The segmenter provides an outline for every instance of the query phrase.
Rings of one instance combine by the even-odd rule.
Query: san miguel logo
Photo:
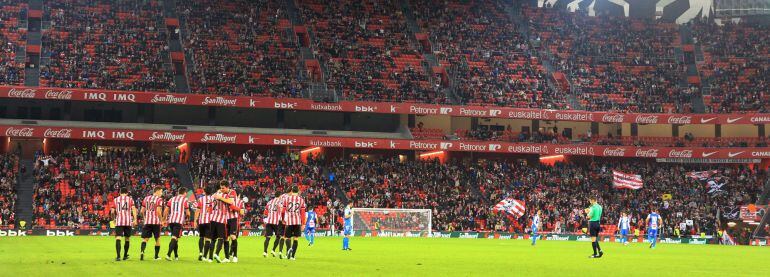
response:
[[[626,115],[620,114],[611,114],[607,113],[609,114],[604,114],[602,117],[602,122],[615,123],[620,123],[624,122],[625,116]]]
[[[150,141],[180,141],[184,140],[186,134],[175,134],[171,132],[153,132],[149,138]]]
[[[231,106],[235,106],[237,101],[237,99],[230,99],[223,97],[213,97],[215,98],[209,97],[205,97],[205,98],[201,104],[204,105],[212,105]]]
[[[670,116],[668,119],[668,123],[671,124],[691,124],[692,122],[692,117],[690,116]]]
[[[73,129],[61,129],[57,130],[48,128],[44,132],[44,137],[49,138],[71,138],[72,130]]]
[[[32,128],[20,128],[8,127],[10,128],[6,129],[5,135],[9,137],[32,137],[33,135],[34,129]]]
[[[649,149],[645,150],[641,149],[638,149],[635,154],[636,157],[641,157],[656,158],[658,155],[658,149]]]
[[[625,156],[625,148],[605,148],[603,152],[603,156],[608,156],[621,157]]]
[[[69,90],[55,91],[57,90],[47,90],[44,97],[47,99],[69,100],[73,97],[72,96],[73,92]]]
[[[201,142],[213,142],[230,143],[234,143],[236,140],[236,135],[228,136],[227,136],[223,134],[212,134],[206,133],[201,140]]]
[[[635,123],[648,124],[657,124],[658,122],[658,118],[660,118],[656,115],[637,115],[635,119]]]
[[[693,156],[693,151],[691,150],[674,150],[676,149],[669,151],[669,157],[674,158],[692,158]]]
[[[154,95],[152,99],[151,98],[151,103],[157,103],[176,104],[185,104],[187,100],[187,96],[178,97],[170,94],[166,94],[168,95]]]
[[[35,98],[37,90],[35,89],[19,89],[12,88],[8,91],[8,95],[9,97],[22,98]]]

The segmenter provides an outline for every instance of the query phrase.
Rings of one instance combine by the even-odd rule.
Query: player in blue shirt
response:
[[[532,236],[531,234],[532,242],[531,246],[535,246],[537,238],[539,237],[538,234],[538,230],[541,222],[540,221],[540,210],[538,210],[532,219],[531,230]]]
[[[630,219],[628,215],[624,212],[621,215],[620,219],[619,219],[617,227],[620,233],[620,242],[625,244],[623,245],[628,245],[628,236],[630,229]]]
[[[654,209],[647,217],[646,222],[648,227],[647,231],[648,235],[648,239],[650,242],[650,248],[653,249],[655,248],[658,236],[658,229],[662,226],[663,222],[662,218]]]
[[[344,225],[343,236],[344,234],[343,242],[343,246],[342,250],[352,250],[349,246],[349,241],[352,234],[352,217],[353,213],[352,208],[352,203],[348,203],[344,211]]]
[[[306,214],[306,219],[305,236],[308,241],[309,241],[309,245],[307,246],[313,246],[314,242],[315,230],[317,223],[317,216],[314,210],[310,209]]]

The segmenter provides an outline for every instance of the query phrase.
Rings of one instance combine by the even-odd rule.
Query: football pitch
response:
[[[658,244],[657,249],[648,249],[646,244],[637,243],[626,246],[616,243],[601,243],[606,256],[600,259],[587,259],[591,252],[590,243],[571,241],[539,241],[536,247],[529,246],[529,241],[521,240],[414,238],[351,238],[351,251],[341,251],[341,238],[316,238],[315,246],[309,248],[305,239],[301,239],[296,261],[281,260],[274,257],[262,258],[263,237],[244,237],[239,240],[239,263],[222,264],[198,262],[197,238],[185,237],[180,242],[180,261],[139,261],[140,238],[132,237],[128,261],[115,262],[114,238],[108,237],[6,237],[0,238],[0,276],[175,276],[170,274],[186,274],[183,276],[247,276],[255,275],[310,276],[611,276],[670,276],[686,274],[693,276],[770,276],[770,248],[738,246]],[[168,237],[163,237],[161,251],[162,258],[168,246]],[[151,258],[154,250],[151,242],[146,251]]]

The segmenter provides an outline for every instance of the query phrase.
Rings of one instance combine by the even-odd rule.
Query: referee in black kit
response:
[[[591,206],[586,209],[587,217],[589,222],[588,223],[589,234],[592,241],[593,255],[588,258],[600,258],[603,256],[603,252],[600,247],[598,237],[601,228],[600,224],[601,220],[601,216],[603,211],[602,206],[597,203],[596,197],[592,196],[589,199]]]

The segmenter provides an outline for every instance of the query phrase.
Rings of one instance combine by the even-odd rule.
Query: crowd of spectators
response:
[[[41,63],[40,85],[45,86],[76,88],[94,88],[139,91],[174,91],[174,83],[171,68],[163,65],[170,63],[166,30],[162,23],[161,3],[156,1],[107,0],[90,1],[65,0],[45,2],[43,15],[50,19],[51,28],[45,31],[42,38],[42,57],[48,58],[48,63]]]
[[[250,150],[243,152],[197,150],[192,152],[189,162],[196,195],[201,195],[203,186],[226,179],[245,201],[247,212],[243,222],[246,228],[261,227],[266,203],[278,192],[284,192],[294,184],[300,187],[309,207],[319,213],[320,227],[339,226],[344,205],[351,201],[355,207],[431,209],[434,231],[501,231],[527,233],[532,213],[540,209],[544,232],[581,233],[585,225],[584,211],[589,196],[596,195],[605,209],[605,234],[611,233],[621,212],[630,213],[633,227],[644,234],[644,216],[655,209],[665,218],[664,234],[668,236],[714,234],[728,221],[737,219],[733,211],[741,205],[755,203],[767,176],[765,171],[740,165],[714,167],[703,165],[661,164],[645,160],[573,159],[548,165],[520,160],[505,161],[454,159],[441,163],[436,160],[405,161],[395,157],[360,156],[330,159],[320,155],[301,156],[297,154]],[[34,192],[34,225],[40,227],[104,228],[109,220],[109,201],[114,198],[118,187],[127,185],[138,204],[157,185],[165,186],[169,197],[180,183],[173,165],[176,161],[172,154],[156,154],[140,150],[102,150],[75,149],[47,156],[39,156],[35,170],[36,186]],[[644,187],[638,190],[615,189],[612,185],[612,170],[642,175]],[[508,197],[525,201],[526,212],[520,217],[493,211],[492,207],[499,201]],[[720,168],[713,178],[715,185],[687,177],[688,172]],[[7,177],[9,166],[13,167],[15,158],[7,155],[1,164]],[[378,227],[387,231],[388,218],[381,219]]]
[[[589,16],[583,12],[571,12],[555,8],[525,8],[525,14],[529,22],[529,32],[532,40],[542,47],[551,63],[555,66],[555,70],[566,74],[582,105],[588,110],[610,110],[640,112],[691,112],[691,101],[693,90],[686,85],[682,86],[685,67],[683,63],[675,54],[675,49],[682,44],[677,24],[649,20],[609,16]]]
[[[484,0],[461,2],[453,2],[417,0],[410,2],[421,29],[429,34],[434,51],[441,64],[450,68],[450,73],[455,79],[455,93],[459,101],[464,104],[493,104],[502,106],[563,109],[568,107],[564,96],[546,85],[546,74],[539,60],[532,55],[529,44],[520,31],[521,27],[513,21],[506,6],[500,2]]]
[[[304,86],[297,66],[298,52],[292,26],[279,2],[266,0],[254,1],[239,0],[235,1],[195,0],[193,1],[177,1],[177,7],[180,11],[180,18],[186,30],[183,36],[183,46],[192,58],[193,68],[188,75],[191,88],[193,92],[226,95],[288,97],[301,97]]]
[[[315,55],[327,70],[327,85],[341,93],[341,97],[346,99],[376,101],[396,101],[443,102],[443,98],[435,82],[431,82],[430,74],[423,65],[425,62],[414,40],[414,34],[410,34],[407,30],[406,18],[398,1],[357,1],[303,0],[298,2],[302,20],[313,30]]]
[[[0,84],[5,85],[16,85],[23,84],[24,70],[24,62],[17,62],[17,53],[23,50],[26,44],[26,28],[21,27],[21,20],[26,18],[27,4],[11,0],[0,0]]]
[[[154,153],[144,150],[116,149],[107,150],[87,149],[73,149],[45,156],[39,155],[34,171],[35,182],[34,195],[34,227],[66,227],[103,229],[109,226],[111,202],[118,195],[119,187],[128,187],[138,209],[143,198],[152,193],[154,186],[162,186],[165,190],[167,198],[174,195],[180,184],[174,165],[176,157],[168,153],[162,154]]]
[[[19,161],[18,156],[11,154],[0,154],[0,226],[11,225],[15,223],[15,204],[17,199],[16,188],[16,182],[20,172]]]
[[[770,111],[767,104],[770,99],[770,53],[770,29],[765,25],[749,23],[739,23],[725,22],[722,27],[711,21],[690,24],[696,44],[700,45],[703,52],[704,61],[698,64],[699,73],[707,80],[702,83],[708,85],[708,92],[704,97],[704,101],[707,106],[707,112],[720,113],[753,111],[766,112]]]

